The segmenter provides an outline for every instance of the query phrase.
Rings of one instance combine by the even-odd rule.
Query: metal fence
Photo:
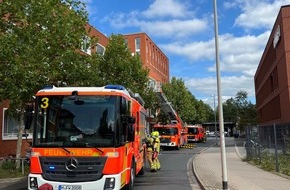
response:
[[[281,124],[277,125],[275,124],[267,126],[246,126],[246,133],[245,146],[247,153],[247,160],[254,160],[258,164],[263,165],[263,167],[269,167],[268,170],[273,170],[277,172],[281,172],[286,174],[290,174],[290,124]]]
[[[18,158],[10,157],[0,157],[0,166],[1,168],[3,163],[4,165],[5,161],[7,164],[7,162],[11,163],[16,166],[16,164],[15,163],[17,159],[18,161],[19,159],[21,168],[22,174],[23,175],[25,175],[25,165],[28,165],[29,163],[29,161],[27,157]]]

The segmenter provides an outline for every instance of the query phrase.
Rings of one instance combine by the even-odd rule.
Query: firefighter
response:
[[[152,157],[153,165],[153,169],[158,170],[162,169],[161,168],[160,162],[159,161],[158,156],[160,152],[160,145],[159,132],[157,131],[153,131],[151,134],[151,135],[153,139],[153,153]]]
[[[151,171],[155,171],[156,169],[153,164],[152,158],[153,156],[153,138],[151,136],[147,136],[145,140],[146,146],[146,154],[147,160],[149,164],[150,168]]]

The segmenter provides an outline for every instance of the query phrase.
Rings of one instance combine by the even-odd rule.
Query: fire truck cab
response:
[[[164,125],[159,123],[154,125],[154,131],[158,131],[160,136],[160,146],[163,148],[170,147],[179,150],[181,146],[187,144],[187,139],[185,131],[182,127],[180,123],[174,122],[170,123],[172,124],[166,124]]]
[[[195,124],[197,125],[189,125],[185,128],[187,128],[187,138],[188,142],[206,142],[207,139],[205,130],[203,126],[199,124]]]

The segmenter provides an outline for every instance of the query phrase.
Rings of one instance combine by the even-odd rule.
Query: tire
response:
[[[145,171],[146,161],[147,157],[146,159],[146,153],[147,152],[143,151],[143,166],[139,172],[138,175],[144,175]]]
[[[128,184],[127,183],[123,189],[126,190],[133,190],[134,188],[135,175],[136,171],[134,159],[132,159],[132,162],[130,170],[130,180]]]
[[[144,165],[139,172],[138,175],[144,175],[145,172]]]

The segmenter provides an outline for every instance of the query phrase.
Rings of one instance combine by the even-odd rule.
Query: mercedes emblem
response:
[[[70,158],[66,161],[65,166],[68,171],[74,171],[77,167],[78,163],[77,159],[73,158]]]

